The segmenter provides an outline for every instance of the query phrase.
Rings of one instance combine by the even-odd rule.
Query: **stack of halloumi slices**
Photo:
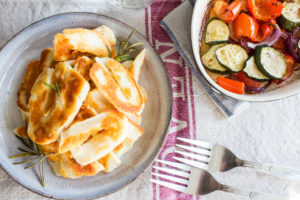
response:
[[[100,172],[110,172],[121,164],[120,157],[130,150],[137,139],[144,133],[140,126],[141,122],[141,115],[147,99],[146,90],[138,84],[138,81],[145,56],[145,49],[138,54],[133,61],[119,62],[114,59],[117,51],[113,48],[116,44],[116,38],[114,32],[108,27],[103,25],[93,30],[80,28],[72,29],[66,29],[61,33],[55,34],[53,42],[54,48],[46,48],[41,54],[40,60],[30,62],[26,71],[23,82],[19,88],[17,104],[27,125],[17,128],[13,131],[20,137],[28,138],[39,145],[44,153],[56,153],[49,155],[48,159],[56,174],[68,178],[78,178],[85,175],[92,176]]]

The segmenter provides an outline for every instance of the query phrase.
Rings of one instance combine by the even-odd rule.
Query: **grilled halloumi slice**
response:
[[[111,46],[114,46],[116,43],[116,37],[113,31],[113,30],[108,27],[104,25],[100,25],[102,26],[96,28],[95,30],[99,32],[106,38],[107,38],[110,43]]]
[[[77,70],[88,82],[90,79],[89,72],[94,62],[93,60],[85,56],[81,56],[77,58],[74,65],[74,69]]]
[[[29,63],[24,77],[24,80],[21,85],[19,89],[17,94],[18,98],[17,103],[19,109],[24,112],[29,112],[28,103],[30,96],[30,92],[33,85],[36,79],[42,71],[42,70],[40,67],[40,62],[41,61],[37,60]]]
[[[91,138],[84,143],[75,147],[71,149],[72,156],[79,164],[84,165],[88,164],[97,160],[103,157],[112,151],[117,146],[123,142],[128,135],[128,120],[126,116],[119,112],[115,111],[106,111],[110,113],[101,121],[103,129],[102,131],[99,131]],[[96,116],[102,115],[102,113]]]
[[[116,109],[125,114],[132,114],[140,111],[143,105],[143,99],[140,91],[136,82],[132,76],[124,66],[118,62],[113,59],[109,58],[96,58],[96,62],[93,66],[90,71],[90,76],[93,81],[99,90],[104,96]]]
[[[130,68],[130,71],[136,81],[137,82],[138,82],[140,75],[141,69],[143,65],[146,51],[144,48],[135,58]]]
[[[35,81],[40,74],[44,69],[48,68],[52,65],[53,61],[53,49],[49,48],[43,50],[41,54],[40,61],[36,60],[29,63],[25,74],[24,79],[18,91],[17,95],[18,97],[17,104],[22,113],[22,118],[27,121],[29,109],[28,104],[30,96],[30,92]]]
[[[43,50],[41,54],[40,61],[40,68],[42,68],[42,70],[43,70],[47,68],[54,67],[56,63],[54,60],[54,52],[53,48],[47,48]]]
[[[104,170],[105,169],[103,165],[101,163],[97,162],[93,162],[87,165],[83,166],[79,164],[71,157],[70,152],[68,152],[63,154],[59,154],[58,159],[55,161],[49,161],[49,162],[57,176],[61,176],[65,178],[76,179],[74,178],[79,178],[83,176],[93,176],[97,174],[99,172]]]
[[[81,28],[77,28],[75,29],[67,29],[63,30],[63,33],[59,33],[54,36],[53,44],[55,49],[54,54],[54,59],[58,61],[64,61],[72,59],[72,52],[75,51],[84,52],[92,54],[101,57],[108,57],[108,49],[111,50],[111,45],[109,41],[103,34],[96,30],[92,30]]]
[[[134,143],[143,133],[143,129],[133,122],[129,120],[128,122],[129,122],[127,126],[128,131],[128,135],[121,144],[120,144],[113,149],[113,151],[109,153],[105,156],[99,159],[98,162],[100,162],[104,167],[105,168],[104,172],[110,172],[113,170],[121,164],[121,160],[120,159],[122,155],[123,155],[127,152],[132,148]]]
[[[76,123],[65,130],[61,133],[59,148],[59,152],[62,153],[69,151],[75,147],[84,143],[93,134],[103,130],[104,128],[103,124],[104,120],[114,114],[114,112],[112,111],[106,111],[108,112],[103,112],[93,117],[87,119],[83,121]]]
[[[116,168],[121,164],[121,160],[120,159],[115,153],[112,152],[103,157],[98,160],[98,161],[102,166],[103,164],[104,170],[104,172],[110,172],[114,170]]]
[[[93,108],[86,104],[83,104],[80,109],[76,116],[72,122],[70,126],[71,126],[77,123],[85,120],[89,118],[93,117],[97,115],[97,113]]]
[[[18,127],[13,130],[15,134],[19,137],[25,138],[29,138],[28,137],[27,131],[25,126],[22,126]]]
[[[31,140],[39,144],[48,144],[55,141],[58,137],[63,129],[69,126],[75,117],[88,93],[90,87],[88,82],[75,70],[71,68],[71,66],[63,62],[61,62],[56,65],[54,70],[50,68],[44,70],[37,79],[31,91],[31,95],[29,101],[29,109],[30,113],[28,127],[28,134]],[[55,81],[57,83],[60,93],[51,88],[47,84],[55,85]]]
[[[144,132],[142,128],[138,125],[130,120],[129,119],[129,123],[127,127],[128,129],[128,135],[126,139],[112,151],[118,156],[119,157],[120,157],[130,150],[132,147],[135,141],[137,141],[138,138],[143,135]]]
[[[93,108],[98,113],[100,113],[104,111],[109,109],[113,109],[114,108],[112,104],[103,96],[99,90],[95,88],[96,89],[91,90],[88,94],[84,102],[86,104]]]

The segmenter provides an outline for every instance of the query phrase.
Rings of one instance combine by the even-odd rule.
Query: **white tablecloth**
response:
[[[300,168],[300,95],[274,102],[260,103],[251,104],[249,108],[241,113],[230,118],[225,117],[211,101],[200,86],[196,79],[192,78],[193,88],[197,137],[211,142],[218,143],[231,148],[240,158],[256,161],[278,164],[282,164],[293,167]],[[4,0],[0,0],[0,47],[16,33],[31,23],[46,17],[59,13],[75,11],[86,11],[102,13],[128,23],[142,33],[145,34],[145,10],[134,11],[122,10],[110,5],[104,0],[75,0]],[[262,191],[280,195],[286,195],[292,192],[295,196],[297,191],[299,196],[293,199],[300,199],[300,184],[292,183],[262,174],[250,169],[237,168],[226,173],[214,173],[215,177],[222,183],[237,186],[248,189]],[[130,185],[111,195],[105,197],[102,199],[153,199],[153,194],[152,185],[149,181],[151,168],[149,167],[142,175]],[[0,169],[0,199],[45,199],[25,189],[13,181],[4,171]],[[209,195],[199,198],[205,200],[241,200],[246,198],[232,195],[221,192],[216,192]]]

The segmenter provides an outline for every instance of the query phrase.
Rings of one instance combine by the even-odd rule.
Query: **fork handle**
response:
[[[285,179],[300,182],[300,170],[295,169],[281,166],[274,165],[262,164],[254,162],[247,161],[243,161],[243,162],[242,166],[247,167],[253,168],[268,174],[279,177]]]
[[[250,199],[253,200],[286,200],[286,198],[281,197],[272,195],[270,194],[263,193],[257,192],[253,192],[245,191],[240,189],[234,188],[230,186],[222,185],[222,186],[221,190],[227,192],[236,194],[246,196]]]

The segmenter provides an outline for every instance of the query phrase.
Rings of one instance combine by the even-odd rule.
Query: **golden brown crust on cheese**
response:
[[[28,138],[27,130],[25,126],[22,126],[14,129],[14,133],[18,136],[24,138]]]
[[[24,79],[19,89],[17,94],[18,98],[17,102],[18,106],[22,111],[27,112],[29,111],[28,104],[30,96],[30,92],[35,81],[42,71],[47,68],[51,66],[53,62],[53,49],[49,48],[47,48],[43,50],[41,54],[40,61],[36,60],[37,61],[31,61],[28,65],[24,78]]]
[[[40,61],[40,68],[43,70],[47,68],[52,67],[54,63],[54,57],[53,59],[54,50],[51,48],[47,48],[43,50],[41,54]]]
[[[60,61],[64,61],[72,59],[72,51],[76,50],[77,51],[90,53],[97,56],[103,57],[108,56],[107,48],[111,49],[111,46],[108,40],[99,32],[95,30],[92,30],[80,28],[74,29],[64,29],[63,33],[59,33],[54,36],[54,40],[53,42],[55,50],[54,55],[55,60]]]
[[[101,93],[98,89],[94,88],[96,89],[91,90],[88,94],[84,102],[86,104],[93,108],[97,113],[100,113],[104,111],[109,109],[113,109],[113,107],[109,102]]]
[[[28,65],[24,78],[24,80],[21,85],[19,89],[17,94],[18,98],[17,103],[19,108],[25,112],[29,112],[28,103],[30,96],[30,92],[33,85],[36,79],[42,71],[42,70],[40,67],[40,61],[36,60],[37,61],[31,61]]]
[[[98,173],[99,172],[98,167],[96,162],[88,164],[88,165],[83,166],[77,163],[76,160],[70,157],[70,152],[67,152],[66,155],[69,164],[73,171],[76,176],[80,177],[85,175],[86,176],[92,176]]]
[[[104,169],[104,167],[98,162],[94,162],[84,166],[80,165],[71,157],[70,152],[68,152],[63,154],[59,154],[56,160],[55,161],[51,161],[50,163],[54,170],[57,175],[65,178],[69,178],[73,179],[75,178],[79,178],[83,176],[93,176]]]
[[[47,69],[40,75],[31,91],[31,97],[29,101],[30,113],[29,119],[28,134],[33,141],[39,144],[47,144],[56,140],[63,128],[71,123],[81,106],[82,102],[86,96],[89,89],[89,86],[86,80],[77,72],[65,63],[57,63],[55,70]],[[60,91],[60,95],[59,97],[58,92],[48,87],[45,83],[55,85],[55,81],[57,82]]]
[[[93,66],[90,71],[90,76],[96,85],[98,89],[113,106],[118,110],[123,113],[129,113],[127,114],[134,113],[140,111],[143,105],[143,99],[139,89],[136,82],[132,76],[125,67],[118,62],[112,59],[108,59],[107,66],[103,66],[102,64],[96,63]],[[126,79],[127,83],[130,84],[130,87],[121,84],[124,79]],[[122,77],[120,76],[122,73]],[[121,82],[121,78],[123,79]]]
[[[86,104],[83,104],[80,109],[75,118],[71,124],[70,126],[81,121],[85,121],[84,120],[94,116],[97,115],[97,114],[93,108]]]
[[[78,57],[75,62],[75,67],[76,67],[78,72],[88,81],[91,79],[89,75],[90,68],[91,68],[94,62],[94,61],[90,59],[87,57]]]

